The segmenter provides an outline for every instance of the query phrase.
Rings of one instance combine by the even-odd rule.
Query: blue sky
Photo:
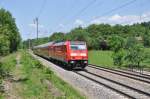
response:
[[[132,24],[136,22],[150,21],[150,0],[136,0],[128,5],[124,7],[114,11],[111,13],[104,14],[107,12],[115,8],[128,2],[133,1],[131,0],[0,0],[0,7],[2,7],[8,10],[12,13],[13,17],[16,18],[16,22],[20,32],[23,39],[24,40],[30,38],[35,38],[36,36],[36,32],[35,25],[33,21],[34,19],[40,15],[39,20],[39,37],[49,36],[54,32],[58,31],[67,32],[71,30],[71,29],[80,25],[84,27],[94,23],[96,24],[103,23],[108,23],[112,25],[117,24]]]

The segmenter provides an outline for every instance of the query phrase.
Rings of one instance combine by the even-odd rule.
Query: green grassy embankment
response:
[[[31,96],[33,96],[33,99],[38,97],[41,98],[45,99],[46,97],[49,98],[56,98],[73,99],[83,99],[83,97],[75,90],[69,85],[54,74],[52,71],[45,67],[40,64],[40,62],[34,59],[28,54],[23,53],[22,62],[23,66],[22,70],[24,71],[24,75],[29,79],[24,83],[26,87],[27,88],[23,91],[22,91],[25,98],[27,98]],[[43,83],[47,83],[49,84],[46,88],[46,84]],[[46,82],[47,81],[49,82]]]
[[[89,63],[92,64],[103,66],[108,67],[114,67],[113,64],[113,60],[111,56],[112,56],[112,52],[110,51],[98,51],[92,50],[94,51],[89,51],[88,55],[89,53]]]
[[[43,66],[40,62],[36,60],[27,53],[28,52],[22,51],[20,53],[19,51],[20,58],[19,65],[16,65],[16,57],[12,57],[11,59],[14,60],[15,60],[13,64],[10,65],[14,68],[11,68],[11,74],[13,75],[13,79],[12,77],[11,80],[6,81],[5,83],[7,83],[9,88],[6,94],[5,92],[3,96],[5,98],[9,98],[13,96],[14,98],[28,99],[84,99],[85,97],[83,96],[71,86],[64,81],[62,80],[54,74],[54,72],[47,68]],[[6,60],[10,59],[9,58],[6,57]],[[10,64],[9,60],[7,63]],[[5,64],[7,64],[6,63],[2,63]],[[7,94],[8,92],[9,96]]]
[[[92,64],[93,64],[106,67],[113,68],[118,68],[118,66],[114,66],[113,63],[112,55],[112,51],[98,51],[92,50],[94,51],[89,51],[89,63]],[[150,69],[150,59],[148,58],[143,62],[142,63],[142,64],[147,66],[145,67]],[[150,49],[147,48],[146,51],[149,52],[150,52]]]
[[[16,63],[16,58],[15,60],[16,56],[16,53],[9,55],[5,57],[2,57],[0,60],[0,99],[3,99],[4,97],[4,88],[3,84],[4,80],[5,79],[9,77],[10,77],[11,73],[15,67]]]

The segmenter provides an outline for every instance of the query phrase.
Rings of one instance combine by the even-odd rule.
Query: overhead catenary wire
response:
[[[99,19],[101,17],[111,14],[111,13],[121,9],[125,7],[130,5],[131,4],[135,3],[137,0],[132,0],[130,1],[125,3],[117,7],[105,12],[99,16],[95,17],[95,18],[88,21],[89,22],[93,20]]]
[[[150,15],[144,16],[143,17],[142,12],[140,12],[139,19],[140,20],[135,19],[129,20],[119,23],[120,24],[125,24],[123,25],[132,24],[145,22],[143,20],[149,17],[150,17]],[[142,2],[141,4],[141,0],[139,6],[140,8],[143,7]],[[150,20],[150,19],[149,18],[149,20]]]
[[[57,26],[61,24],[59,23],[64,19],[68,17],[67,14],[64,14],[64,15],[60,17],[57,21],[57,22],[54,27],[54,28],[51,32],[57,29]],[[73,10],[75,6],[73,6],[76,0],[73,0],[75,1],[70,4],[71,6],[70,10],[69,8],[70,11],[68,12],[70,12],[72,8]]]
[[[38,14],[36,18],[32,21],[34,21],[34,24],[36,24],[36,29],[37,41],[38,43],[38,38],[39,32],[38,27],[39,29],[38,25],[39,27],[39,19],[41,15],[44,10],[47,0],[43,0],[43,2],[40,9]]]
[[[86,10],[98,0],[93,0],[90,2],[84,7],[80,10],[74,15],[69,19],[75,19],[73,18],[77,17]],[[70,20],[69,20],[65,23],[66,26],[69,22],[70,24]],[[53,31],[57,31],[60,27],[59,26]]]
[[[43,2],[39,11],[37,18],[41,18],[40,17],[43,12],[44,11],[47,0],[43,0]]]
[[[121,9],[137,1],[138,0],[132,0],[130,1],[125,3],[117,7],[110,10],[106,12],[105,12],[99,16],[94,19],[101,17],[102,16],[103,16],[111,14],[113,12]]]
[[[100,14],[102,15],[95,18],[91,20],[88,21],[90,21],[94,20],[95,19],[95,20],[99,18],[100,17],[108,15],[115,11],[119,10],[131,4],[132,4],[138,0],[132,0],[130,1],[125,3],[117,7],[105,12],[102,14]],[[87,7],[83,8],[83,10],[82,9],[80,13],[81,13],[85,10],[84,9],[87,9],[89,7],[85,8]],[[71,22],[69,20],[65,25],[67,25]],[[77,14],[73,17],[79,17],[77,15],[79,14]],[[58,30],[60,27],[57,28],[57,29]],[[94,2],[96,0],[92,1]],[[89,6],[88,4],[87,6]],[[89,2],[89,4],[90,4],[90,3]]]

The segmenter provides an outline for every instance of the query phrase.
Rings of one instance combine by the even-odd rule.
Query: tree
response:
[[[53,33],[50,37],[50,41],[61,41],[65,40],[65,34],[60,32],[55,32],[57,33]]]
[[[122,49],[118,51],[113,53],[112,58],[113,56],[113,59],[114,65],[121,66],[122,65],[124,60],[124,56],[125,54],[123,49]]]
[[[126,56],[125,55],[125,60],[129,62],[129,64],[132,64],[134,66],[138,66],[139,67],[141,62],[144,61],[145,57],[146,59],[146,55],[144,51],[144,47],[143,46],[139,44],[136,44],[128,48]]]
[[[114,65],[122,66],[121,65],[123,64],[124,52],[123,50],[124,48],[125,43],[123,38],[119,36],[111,36],[113,37],[109,38],[109,44],[111,48],[113,51],[113,56],[112,54]]]
[[[76,28],[70,31],[72,32],[70,32],[71,40],[73,40],[86,41],[87,41],[89,33],[86,31],[84,31],[86,30],[81,27],[77,27],[79,28]]]
[[[6,9],[0,9],[0,31],[1,39],[1,43],[0,47],[1,45],[2,46],[1,48],[1,54],[3,53],[4,55],[5,51],[7,53],[8,51],[5,50],[9,50],[9,52],[11,52],[17,51],[18,48],[20,44],[21,38],[19,32],[19,31],[16,25],[15,20],[12,16],[10,12],[5,10]],[[7,45],[4,47],[2,45]]]
[[[123,48],[125,43],[124,39],[122,37],[114,35],[115,36],[111,36],[108,40],[108,43],[111,49],[115,52],[116,52]]]
[[[137,39],[134,38],[136,37],[131,36],[133,37],[128,37],[126,40],[125,49],[128,49],[133,46],[137,43],[138,43]]]
[[[143,36],[144,46],[146,47],[150,47],[150,30],[147,30]]]

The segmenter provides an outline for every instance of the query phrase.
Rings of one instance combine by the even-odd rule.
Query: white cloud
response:
[[[37,27],[36,24],[29,24],[30,27],[35,28]],[[44,25],[39,24],[38,27],[40,28],[44,28]]]
[[[78,19],[76,19],[74,23],[76,25],[84,25],[84,22],[82,20]]]
[[[116,14],[114,15],[109,19],[113,21],[114,19],[114,21],[119,20],[122,18],[120,15]]]
[[[62,28],[66,27],[62,24],[59,24],[60,29],[61,28]]]
[[[127,25],[125,24],[130,24],[130,25],[138,22],[141,23],[141,22],[150,21],[150,12],[148,12],[141,15],[142,16],[138,15],[123,15],[125,16],[117,14],[110,16],[106,16],[97,18],[95,17],[90,23],[90,24],[94,24],[107,23],[113,25],[118,24]]]

